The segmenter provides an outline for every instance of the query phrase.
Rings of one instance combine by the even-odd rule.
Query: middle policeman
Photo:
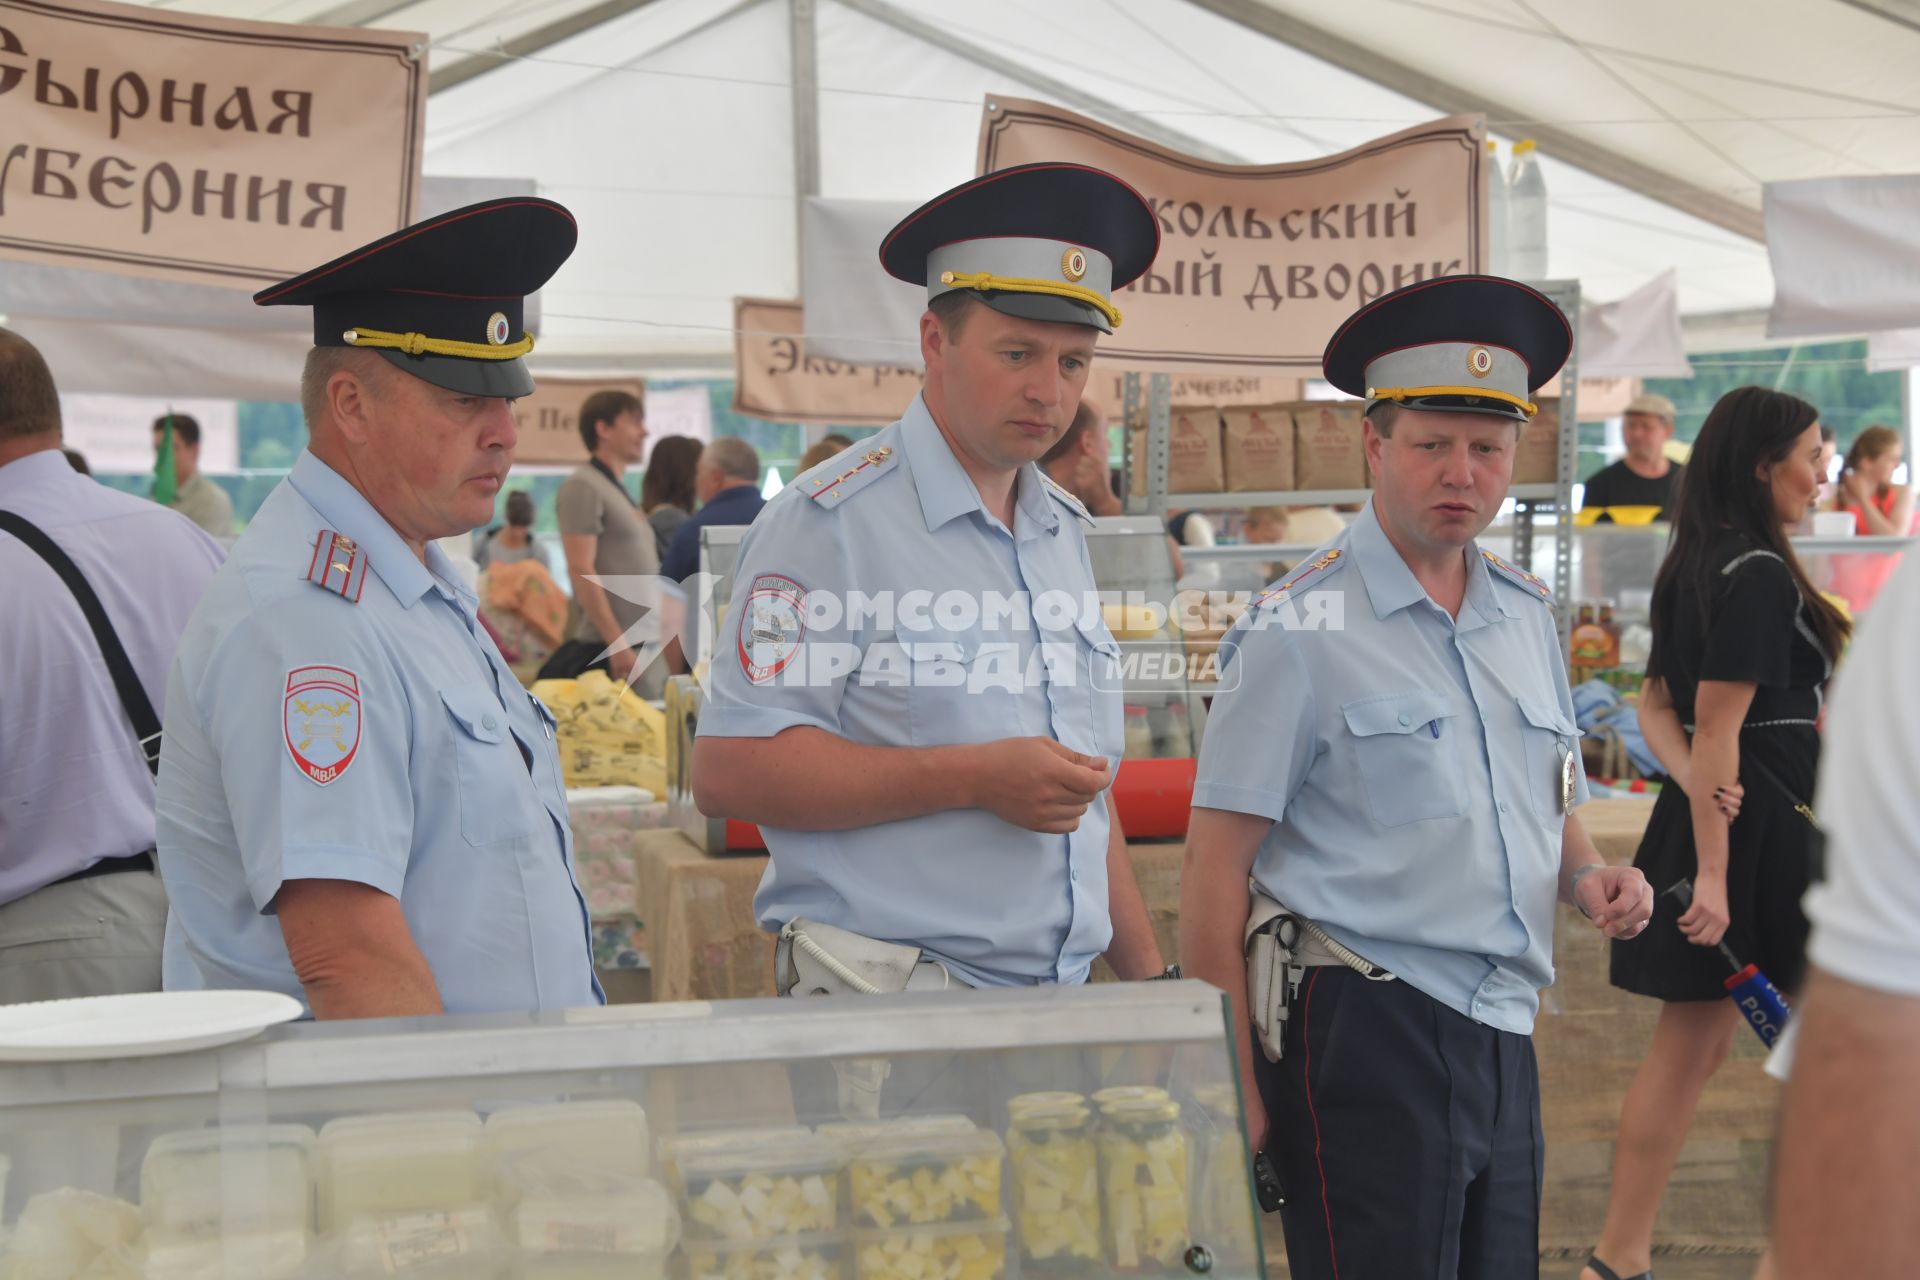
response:
[[[1109,294],[1144,274],[1159,247],[1158,223],[1139,193],[1106,173],[1073,164],[1036,164],[985,175],[931,200],[889,232],[879,256],[889,274],[929,289],[919,331],[926,387],[898,422],[799,477],[758,516],[742,548],[729,611],[721,622],[693,763],[700,810],[760,824],[772,858],[755,903],[762,927],[783,930],[778,969],[782,995],[1082,982],[1102,951],[1123,980],[1158,976],[1162,964],[1107,793],[1123,745],[1118,646],[1099,614],[1080,505],[1036,466],[1070,424],[1086,384],[1097,338],[1121,322]]]

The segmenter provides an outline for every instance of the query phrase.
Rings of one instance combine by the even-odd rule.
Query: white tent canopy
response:
[[[998,94],[1053,100],[1167,144],[1221,160],[1273,163],[1316,157],[1448,112],[1484,110],[1498,139],[1538,138],[1550,193],[1551,275],[1579,278],[1589,301],[1617,300],[1671,268],[1694,347],[1757,339],[1773,289],[1759,223],[1763,183],[1791,178],[1920,171],[1919,27],[1898,0],[1807,0],[1759,6],[1739,0],[1342,0],[970,0],[454,0],[154,0],[171,8],[233,16],[427,31],[431,41],[426,173],[529,179],[580,216],[581,247],[546,290],[538,368],[710,371],[731,368],[731,298],[799,295],[798,206],[804,195],[911,202],[972,176],[983,99]]]

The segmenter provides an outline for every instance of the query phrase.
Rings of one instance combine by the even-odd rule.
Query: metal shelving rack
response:
[[[1577,459],[1577,342],[1580,290],[1578,280],[1537,282],[1534,286],[1563,310],[1577,338],[1561,377],[1556,478],[1552,483],[1512,486],[1508,495],[1516,501],[1513,536],[1515,562],[1535,573],[1536,528],[1542,513],[1552,517],[1553,561],[1551,573],[1558,623],[1564,648],[1571,621],[1573,513],[1570,493]],[[1215,510],[1274,505],[1312,506],[1360,503],[1371,499],[1372,489],[1174,494],[1167,492],[1171,377],[1160,372],[1146,376],[1130,370],[1123,380],[1123,423],[1137,420],[1144,394],[1148,426],[1146,495],[1132,495],[1131,449],[1123,462],[1129,514],[1151,514],[1163,519],[1169,509]]]

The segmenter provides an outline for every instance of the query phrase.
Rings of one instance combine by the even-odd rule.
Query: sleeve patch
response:
[[[312,666],[295,669],[288,674],[283,709],[283,731],[289,754],[296,770],[315,784],[323,787],[340,778],[353,762],[362,738],[362,706],[358,678],[351,670],[329,666]]]
[[[754,578],[739,610],[737,652],[741,667],[750,684],[765,685],[785,671],[799,652],[805,632],[806,589],[794,579],[778,574],[763,574]]]

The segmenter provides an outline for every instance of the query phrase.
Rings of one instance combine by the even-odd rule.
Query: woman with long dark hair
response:
[[[696,505],[695,468],[703,446],[699,440],[685,435],[668,435],[656,441],[649,455],[641,486],[641,507],[654,532],[659,557],[664,561],[674,535]]]
[[[1635,860],[1660,897],[1651,924],[1639,936],[1612,943],[1612,984],[1665,1002],[1649,1049],[1628,1092],[1619,1125],[1607,1222],[1582,1280],[1643,1280],[1649,1273],[1654,1220],[1702,1091],[1729,1051],[1739,1017],[1723,986],[1731,972],[1719,943],[1790,990],[1802,981],[1808,923],[1799,906],[1812,874],[1813,828],[1798,806],[1810,805],[1820,745],[1816,724],[1825,685],[1848,634],[1848,622],[1811,585],[1783,531],[1805,515],[1818,494],[1821,443],[1815,407],[1793,396],[1746,386],[1721,397],[1701,429],[1682,479],[1669,551],[1656,578],[1652,602],[1653,641],[1641,709],[1642,731],[1668,775]],[[1720,797],[1737,784],[1745,789],[1738,815],[1729,823]],[[1682,879],[1692,881],[1692,905],[1683,910],[1667,889]]]

